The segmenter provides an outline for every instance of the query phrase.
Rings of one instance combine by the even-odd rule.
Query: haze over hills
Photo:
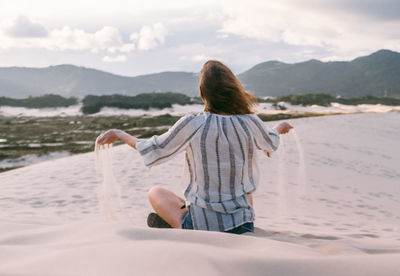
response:
[[[269,95],[274,96],[302,93],[328,93],[334,96],[340,95],[346,97],[356,97],[365,95],[382,96],[400,96],[400,53],[387,50],[380,50],[368,56],[357,58],[349,62],[322,62],[317,60],[313,60],[292,64],[288,64],[277,61],[270,61],[258,64],[249,70],[239,75],[239,77],[245,88],[259,96]]]
[[[197,84],[196,73],[180,72],[167,72],[131,77],[121,76],[94,69],[69,65],[58,65],[44,68],[32,68],[16,67],[0,68],[0,96],[16,97],[17,98],[26,97],[30,95],[35,96],[52,93],[64,96],[84,96],[90,94],[97,95],[116,94],[135,95],[141,93],[154,91],[158,92],[175,91],[173,92],[188,93],[193,92]]]
[[[238,76],[247,90],[258,96],[278,96],[301,93],[328,93],[334,96],[353,97],[365,95],[400,97],[400,53],[387,50],[380,50],[368,56],[357,58],[349,62],[324,62],[313,60],[291,64],[275,61],[270,61],[258,64]],[[69,65],[58,65],[43,68],[7,67],[0,68],[0,96],[20,98],[31,95],[35,96],[52,93],[64,96],[84,96],[89,94],[98,95],[115,94],[134,95],[147,92],[178,92],[191,96],[198,95],[198,74],[189,72],[165,72],[131,77],[121,76],[94,69]]]

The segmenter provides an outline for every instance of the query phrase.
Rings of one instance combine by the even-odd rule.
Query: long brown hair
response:
[[[213,60],[209,60],[204,65],[200,73],[199,87],[201,96],[205,104],[205,111],[213,113],[233,115],[234,114],[245,114],[254,113],[252,106],[258,103],[256,97],[246,92],[237,78],[229,68],[221,62]]]

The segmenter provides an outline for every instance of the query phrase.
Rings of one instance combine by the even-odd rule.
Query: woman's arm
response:
[[[294,127],[290,125],[290,124],[286,122],[283,122],[273,127],[279,134],[285,134],[287,133]],[[269,157],[271,157],[272,152],[265,150],[264,149],[263,153]]]
[[[138,139],[135,137],[121,130],[115,129],[111,129],[102,134],[96,139],[96,143],[100,144],[100,145],[113,143],[118,139],[122,140],[124,142],[130,146],[136,149],[136,143]]]

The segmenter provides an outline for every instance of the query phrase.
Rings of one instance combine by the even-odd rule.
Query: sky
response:
[[[384,48],[400,52],[400,0],[282,0],[278,1],[256,0],[200,0],[115,0],[111,1],[97,0],[0,0],[0,67],[18,66],[39,67],[62,64],[71,64],[93,68],[121,75],[131,76],[166,71],[181,71],[198,72],[204,62],[210,59],[221,60],[236,73],[240,73],[261,62],[272,60],[292,63],[315,59],[325,61],[350,60]]]

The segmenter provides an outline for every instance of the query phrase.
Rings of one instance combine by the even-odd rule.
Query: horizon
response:
[[[0,67],[34,67],[41,68],[57,64],[71,64],[88,68],[93,68],[119,75],[134,76],[169,71],[197,72],[207,59],[217,59],[225,63],[236,73],[242,72],[254,65],[269,60],[278,60],[288,64],[313,59],[324,61],[348,61],[383,48],[400,52],[400,3],[394,0],[386,0],[378,2],[361,0],[345,1],[286,0],[277,3],[251,0],[244,4],[239,1],[188,0],[184,2],[173,0],[166,3],[160,0],[104,1],[60,1],[40,0],[32,2],[17,0],[11,2],[0,0]]]

